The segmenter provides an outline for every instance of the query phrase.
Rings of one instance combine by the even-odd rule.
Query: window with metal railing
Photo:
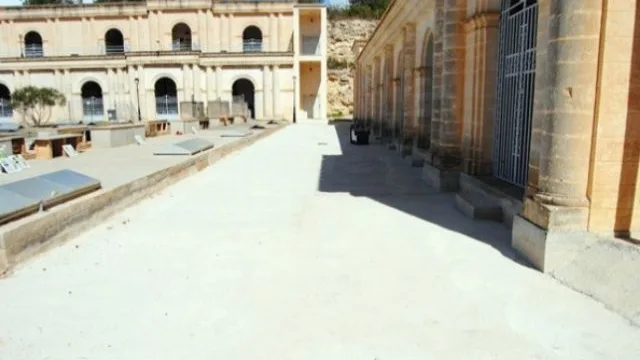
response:
[[[263,52],[262,46],[263,38],[262,31],[258,27],[254,26],[248,26],[243,32],[243,52]]]
[[[44,55],[43,46],[43,41],[41,35],[35,31],[31,31],[25,35],[24,40],[24,57],[41,57]]]

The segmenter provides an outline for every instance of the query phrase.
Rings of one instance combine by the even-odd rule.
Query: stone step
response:
[[[480,220],[490,220],[500,222],[502,222],[502,216],[503,216],[501,207],[497,204],[484,197],[475,194],[463,193],[457,193],[455,201],[457,209],[471,219]]]

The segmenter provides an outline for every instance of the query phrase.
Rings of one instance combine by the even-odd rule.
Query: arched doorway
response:
[[[0,84],[0,122],[11,122],[13,118],[13,112],[11,102],[11,94],[9,88],[3,84]]]
[[[535,79],[535,66],[538,7],[536,0],[512,0],[503,2],[500,28],[499,61],[494,128],[492,167],[493,176],[497,178],[515,185],[524,188],[527,181],[533,110],[533,99]]]
[[[395,98],[395,117],[394,138],[401,139],[404,128],[404,60],[404,49],[401,49],[398,55],[397,62],[397,76]]]
[[[243,32],[243,52],[262,52],[262,42],[263,36],[261,31],[258,27],[254,26],[248,26]]]
[[[123,54],[125,50],[124,45],[124,39],[122,33],[117,29],[111,29],[105,33],[105,46],[106,54],[110,55],[111,54]]]
[[[25,57],[43,57],[43,41],[41,36],[38,32],[32,31],[26,34],[24,38],[24,45],[25,49],[24,53]]]
[[[419,137],[417,144],[419,148],[427,150],[430,148],[431,142],[431,134],[433,94],[433,42],[433,37],[430,33],[425,39],[425,43],[423,49],[422,59],[423,69],[421,69],[422,83],[423,90],[421,94],[421,116]]]
[[[89,81],[84,83],[81,89],[82,104],[83,110],[83,117],[85,122],[104,121],[104,109],[102,89],[99,84],[94,81]]]
[[[251,114],[251,118],[255,118],[255,88],[253,84],[250,80],[242,78],[238,80],[233,83],[232,89],[233,101],[244,101],[247,105]]]
[[[154,92],[156,100],[156,115],[158,120],[168,120],[172,121],[178,119],[178,105],[177,88],[176,84],[171,78],[163,77],[156,82],[154,88]]]
[[[174,26],[172,30],[172,47],[174,51],[192,51],[192,34],[190,28],[187,24],[183,23],[179,23]]]

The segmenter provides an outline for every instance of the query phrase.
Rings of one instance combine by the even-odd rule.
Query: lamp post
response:
[[[297,121],[296,107],[297,97],[296,92],[297,78],[295,74],[293,77],[293,123],[296,123]]]
[[[136,77],[135,79],[137,95],[138,120],[140,123],[142,119],[141,116],[140,100],[139,87],[139,82],[140,82],[139,78]]]

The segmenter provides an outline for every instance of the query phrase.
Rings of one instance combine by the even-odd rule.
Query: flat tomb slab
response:
[[[193,155],[210,149],[214,147],[214,144],[206,140],[199,138],[193,138],[169,145],[162,148],[153,153],[156,155]]]
[[[228,131],[230,132],[226,132],[220,135],[222,137],[245,137],[249,136],[253,134],[253,132],[249,131]]]
[[[5,223],[17,217],[26,215],[39,210],[39,205],[42,201],[44,207],[50,207],[102,188],[98,180],[71,170],[66,169],[35,177],[6,184],[0,187],[0,224]]]

